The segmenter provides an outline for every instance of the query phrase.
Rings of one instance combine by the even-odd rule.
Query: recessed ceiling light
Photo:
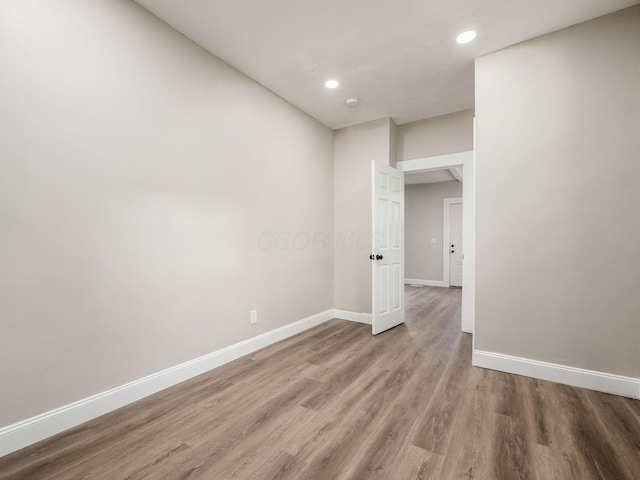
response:
[[[469,30],[471,31],[466,31],[458,35],[456,39],[457,43],[462,44],[468,43],[472,41],[476,37],[476,33],[477,32]]]
[[[334,89],[338,87],[340,85],[338,81],[334,80],[329,80],[325,82],[325,85],[327,88]]]

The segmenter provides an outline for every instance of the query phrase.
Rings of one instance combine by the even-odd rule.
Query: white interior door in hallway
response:
[[[463,205],[461,201],[458,203],[449,203],[449,242],[448,246],[449,252],[449,282],[450,286],[455,286],[462,287],[463,267],[463,240],[462,221]]]
[[[371,258],[372,262],[373,293],[372,298],[372,332],[375,335],[405,322],[404,321],[404,174],[396,169],[386,165],[377,164],[372,161],[372,215],[373,219],[372,252]]]

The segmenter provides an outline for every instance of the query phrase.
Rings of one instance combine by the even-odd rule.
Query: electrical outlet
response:
[[[431,238],[431,244],[435,244],[437,243],[437,239],[435,238]]]
[[[257,322],[257,310],[254,310],[250,311],[250,324],[256,324]]]

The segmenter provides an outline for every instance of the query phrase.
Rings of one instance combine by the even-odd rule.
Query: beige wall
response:
[[[462,197],[462,184],[456,181],[438,183],[409,185],[405,185],[405,278],[424,280],[443,281],[443,223],[444,199]],[[436,238],[437,244],[430,243],[432,238]]]
[[[399,126],[397,134],[397,160],[401,161],[473,150],[473,123],[474,111],[470,109],[414,122]]]
[[[389,165],[395,168],[397,163],[398,135],[398,127],[392,119],[389,119],[390,124],[389,145]]]
[[[476,135],[477,195],[476,332],[475,345],[477,349],[627,376],[640,377],[640,221],[638,210],[640,199],[640,7],[633,7],[478,59],[476,63]]]
[[[392,139],[393,122],[387,118],[349,127],[334,131],[334,183],[336,247],[335,252],[335,308],[362,313],[371,313],[372,303],[372,281],[371,262],[368,257],[371,252],[372,219],[371,164],[372,159],[384,164],[389,164]]]
[[[0,310],[0,427],[131,381],[333,307],[333,138],[330,130],[200,48],[131,1],[23,0],[0,3]],[[264,233],[283,234],[276,249]],[[305,246],[305,235],[318,232],[316,245]],[[250,309],[258,309],[258,325],[249,325]],[[287,243],[287,234],[299,233],[295,247]]]

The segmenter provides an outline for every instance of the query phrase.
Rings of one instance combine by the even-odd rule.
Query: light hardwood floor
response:
[[[633,400],[477,368],[470,366],[471,336],[459,332],[461,289],[407,288],[407,323],[373,338],[369,326],[337,320],[332,321],[40,443],[0,459],[0,479],[209,479],[302,480],[378,479],[382,480],[457,479],[516,480],[521,479],[595,479],[618,480],[640,478],[640,402]]]

